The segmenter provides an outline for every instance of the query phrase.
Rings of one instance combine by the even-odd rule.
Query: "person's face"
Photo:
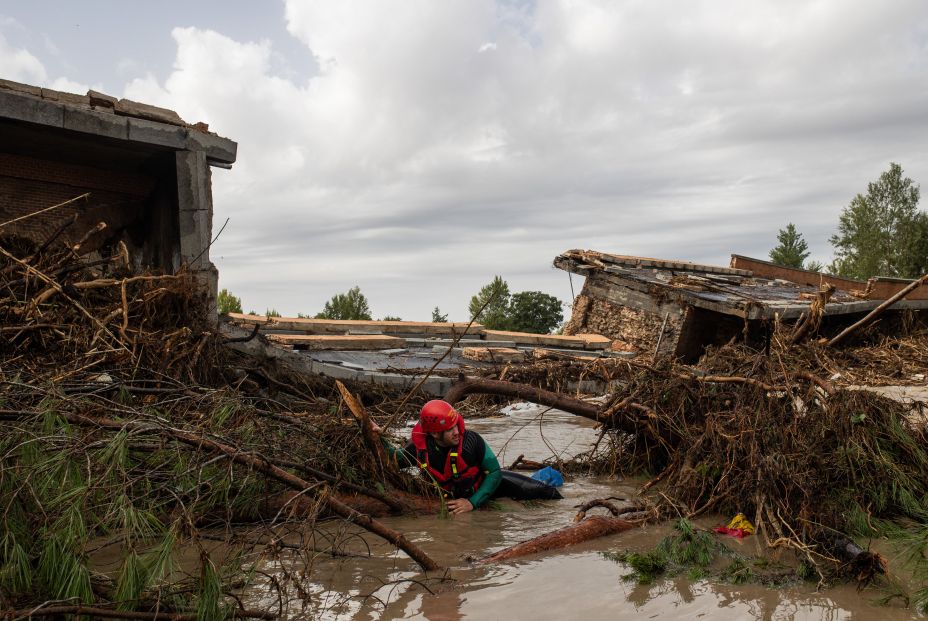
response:
[[[460,438],[459,428],[455,426],[450,429],[439,433],[431,434],[438,444],[443,447],[448,447],[457,446]]]

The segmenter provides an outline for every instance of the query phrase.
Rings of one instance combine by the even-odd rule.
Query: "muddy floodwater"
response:
[[[564,500],[533,503],[528,506],[504,499],[499,510],[482,510],[444,520],[434,516],[387,518],[382,521],[406,534],[448,570],[444,574],[424,576],[409,559],[368,535],[361,541],[356,532],[334,524],[324,535],[360,557],[334,558],[320,553],[307,568],[303,560],[268,562],[262,571],[276,577],[308,570],[309,583],[302,594],[289,587],[285,619],[491,619],[514,620],[580,619],[594,621],[620,618],[803,619],[920,619],[913,610],[881,606],[874,602],[883,594],[872,589],[859,594],[853,586],[839,586],[817,593],[813,585],[778,590],[756,585],[736,586],[676,577],[644,587],[621,579],[630,569],[603,556],[602,552],[647,551],[671,531],[668,525],[649,526],[572,547],[568,550],[491,566],[474,565],[469,559],[483,557],[502,548],[569,524],[582,501],[610,496],[632,498],[639,482],[607,478],[581,478],[568,481],[562,489]],[[555,453],[565,459],[589,449],[597,436],[588,420],[520,403],[501,416],[469,422],[469,427],[483,434],[505,467],[523,453],[525,458],[540,461]],[[268,587],[271,579],[262,579],[244,596],[249,605],[276,608],[279,600]],[[749,556],[755,554],[755,543],[749,537],[742,542],[730,539],[725,543]],[[890,565],[900,562],[889,554]],[[711,517],[701,525],[714,525]]]

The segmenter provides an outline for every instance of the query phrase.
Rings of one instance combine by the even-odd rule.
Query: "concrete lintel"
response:
[[[26,94],[9,90],[0,90],[0,110],[4,118],[60,128],[64,125],[64,109],[61,105]]]
[[[91,105],[91,101],[89,97],[81,95],[65,92],[42,88],[41,93],[42,99],[61,103],[86,109],[90,109]]]
[[[224,163],[230,164],[235,162],[237,154],[237,143],[231,140],[209,133],[192,130],[188,132],[186,148],[190,150],[204,152],[209,159]]]
[[[124,140],[128,140],[128,124],[126,118],[117,116],[111,113],[105,113],[88,110],[83,110],[67,106],[64,109],[63,127],[69,130],[101,136]]]
[[[183,127],[137,118],[127,117],[128,127],[128,137],[130,141],[158,145],[180,150],[186,148],[188,130]]]

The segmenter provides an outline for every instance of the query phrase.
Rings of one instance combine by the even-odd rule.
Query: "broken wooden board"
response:
[[[608,348],[611,342],[608,338],[595,334],[580,334],[569,336],[562,335],[526,333],[507,331],[484,330],[485,338],[491,338],[501,340],[509,340],[521,345],[541,345],[575,349],[603,350]]]
[[[405,346],[405,339],[382,335],[301,335],[271,334],[266,337],[275,342],[291,346],[296,349],[323,350],[366,350],[399,349]]]
[[[418,334],[453,337],[461,334],[479,335],[483,333],[483,326],[476,323],[469,325],[462,322],[447,323],[400,321],[335,320],[307,318],[271,317],[230,313],[229,318],[249,325],[260,324],[268,329],[304,332],[308,334],[345,334],[350,331],[386,334]]]
[[[467,359],[484,362],[522,362],[525,358],[525,352],[512,348],[476,347],[464,347],[462,350],[462,356]]]
[[[583,355],[580,353],[567,353],[550,349],[536,348],[531,353],[533,358],[537,360],[559,360],[564,359],[586,361],[600,360],[600,355]]]

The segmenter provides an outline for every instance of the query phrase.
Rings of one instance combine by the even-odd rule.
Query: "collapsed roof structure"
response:
[[[730,267],[701,265],[689,262],[612,254],[588,250],[570,250],[554,258],[555,267],[586,277],[583,288],[574,302],[572,316],[564,330],[565,334],[588,332],[600,334],[614,340],[616,346],[694,361],[710,345],[721,344],[742,334],[747,340],[763,340],[769,333],[770,321],[794,321],[807,314],[825,284],[836,288],[824,308],[825,317],[849,319],[870,311],[910,282],[902,279],[877,278],[864,282],[779,266],[763,261],[733,254]],[[928,308],[928,287],[921,286],[893,307],[898,310]]]
[[[346,380],[361,381],[407,389],[421,382],[420,389],[427,394],[443,396],[450,387],[452,380],[447,371],[461,371],[467,368],[485,368],[556,357],[583,360],[625,355],[608,350],[611,340],[596,334],[555,335],[491,330],[477,323],[340,320],[276,317],[230,313],[223,329],[234,341],[232,346],[243,351],[259,352],[300,371]],[[274,345],[267,347],[257,340],[248,340],[246,329],[261,333]],[[428,371],[435,370],[447,372],[428,375]]]
[[[183,267],[196,275],[214,310],[218,274],[209,257],[213,213],[210,166],[229,168],[236,160],[237,143],[209,132],[206,123],[189,124],[171,110],[91,91],[83,96],[0,79],[0,130],[4,139],[0,145],[0,226],[4,235],[16,235],[41,243],[52,237],[78,245],[85,257],[106,247],[114,249],[120,244],[135,270],[152,269],[173,275]]]

